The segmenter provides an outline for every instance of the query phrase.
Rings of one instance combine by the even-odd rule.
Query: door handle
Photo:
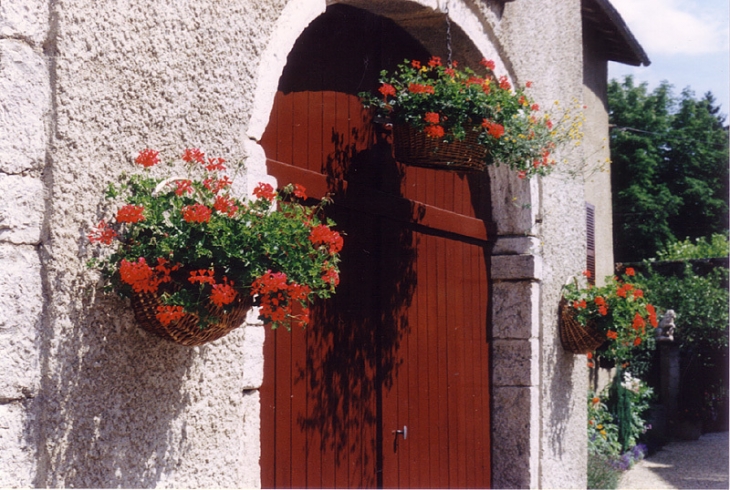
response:
[[[393,430],[392,433],[395,434],[396,440],[399,434],[403,436],[403,440],[406,440],[407,438],[408,433],[408,429],[406,425],[404,425],[402,430]]]

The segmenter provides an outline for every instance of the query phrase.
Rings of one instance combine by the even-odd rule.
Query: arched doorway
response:
[[[294,181],[306,186],[310,195],[319,197],[330,191],[336,201],[329,211],[345,235],[340,289],[336,297],[315,307],[311,325],[304,331],[267,331],[264,349],[264,381],[261,390],[262,486],[269,487],[488,487],[490,482],[489,353],[487,338],[486,205],[488,193],[486,177],[405,167],[392,160],[388,132],[373,124],[360,105],[357,92],[376,89],[380,69],[391,69],[405,58],[427,60],[431,54],[391,20],[355,8],[335,5],[306,28],[291,52],[279,85],[269,124],[261,142],[267,156],[267,169],[282,185]]]

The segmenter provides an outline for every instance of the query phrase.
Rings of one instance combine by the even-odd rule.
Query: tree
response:
[[[664,82],[652,92],[648,92],[646,82],[636,86],[630,75],[621,82],[612,79],[608,88],[609,116],[611,127],[612,176],[615,256],[617,261],[636,261],[656,256],[657,251],[678,240],[708,236],[714,233],[726,233],[728,228],[728,130],[711,93],[696,101],[690,89],[685,89],[679,98],[673,97],[671,84]]]

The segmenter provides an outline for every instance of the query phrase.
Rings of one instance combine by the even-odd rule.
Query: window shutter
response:
[[[586,202],[586,221],[587,257],[586,270],[590,272],[589,283],[591,284],[595,284],[596,278],[596,260],[595,237],[595,206]]]

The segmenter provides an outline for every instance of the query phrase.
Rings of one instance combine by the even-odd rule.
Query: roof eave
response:
[[[605,43],[605,53],[608,60],[635,66],[649,66],[651,62],[646,53],[629,29],[619,13],[608,0],[582,0],[582,12],[584,24],[588,24],[600,34]]]

